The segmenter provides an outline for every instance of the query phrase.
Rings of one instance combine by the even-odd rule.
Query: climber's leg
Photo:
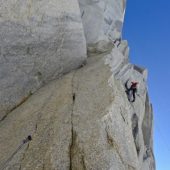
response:
[[[132,92],[133,92],[131,88],[129,89],[127,89],[127,96],[129,101],[131,101],[132,97]]]
[[[135,102],[135,97],[136,89],[134,89],[132,90],[133,98],[132,102]]]

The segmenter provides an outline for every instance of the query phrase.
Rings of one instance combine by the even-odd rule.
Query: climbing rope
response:
[[[12,159],[21,148],[27,143],[32,140],[32,138],[30,134],[28,137],[27,135],[27,139],[26,137],[22,142],[22,144],[20,144],[20,145],[12,154],[0,167],[0,170],[4,170],[5,169],[7,165]]]

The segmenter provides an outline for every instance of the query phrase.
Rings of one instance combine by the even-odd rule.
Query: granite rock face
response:
[[[155,170],[152,142],[152,129],[153,115],[147,92],[145,69],[133,65],[128,62],[127,58],[123,53],[124,50],[115,46],[112,51],[106,54],[96,55],[91,55],[87,61],[87,65],[66,75],[61,78],[50,83],[38,91],[33,95],[24,103],[7,116],[1,123],[0,128],[1,133],[0,140],[0,146],[2,149],[0,155],[0,162],[1,168],[17,170],[21,169],[26,170],[36,169],[41,170],[91,170]],[[127,81],[127,86],[131,80],[139,81],[139,87],[138,94],[134,103],[129,102],[125,91],[126,89],[124,85]],[[23,144],[21,148],[17,150],[24,138],[29,135],[32,135],[32,141]]]
[[[118,39],[120,39],[123,22],[126,3],[126,0],[110,0],[106,1],[102,0],[98,1],[90,0],[78,0],[65,1],[53,0],[47,1],[43,0],[39,1],[25,0],[24,1],[18,0],[2,0],[0,8],[0,88],[0,120],[4,118],[7,114],[23,102],[33,93],[43,85],[69,71],[76,68],[85,63],[86,57],[86,51],[99,52],[103,52],[112,49],[112,42]],[[86,45],[89,47],[86,49]]]
[[[80,66],[86,59],[86,44],[79,6],[77,0],[70,0],[69,2],[65,0],[59,1],[61,0],[38,0],[34,1],[30,0],[2,0],[0,7],[0,119],[8,112],[22,102],[32,93],[44,84],[48,83],[49,81],[58,77],[67,72]]]
[[[124,16],[126,5],[126,0],[79,0],[81,12],[81,15],[83,23],[85,35],[88,47],[89,47],[88,50],[92,50],[96,49],[98,51],[106,51],[109,47],[110,49],[110,41],[113,41],[121,38],[122,27],[123,25]]]
[[[0,149],[0,170],[155,170],[155,163],[153,151],[153,110],[150,102],[147,87],[147,69],[134,65],[129,62],[129,51],[128,42],[124,40],[120,40],[126,0],[108,0],[107,2],[103,0],[79,0],[79,3],[75,0],[66,1],[52,0],[47,1],[43,0],[38,0],[34,1],[30,0],[3,0],[0,7],[0,44],[1,48],[0,63]],[[130,88],[131,81],[135,81],[139,82],[135,102],[130,102],[132,96],[127,94],[127,88]],[[86,58],[86,52],[88,49],[88,58]]]

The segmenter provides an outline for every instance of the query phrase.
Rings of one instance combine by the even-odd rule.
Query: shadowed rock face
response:
[[[106,0],[108,1],[102,0],[79,0],[81,12],[81,15],[83,23],[86,40],[90,51],[91,50],[96,47],[98,51],[103,51],[107,50],[109,42],[114,40],[117,39],[121,38],[121,33],[123,24],[125,8],[126,4],[126,0]]]
[[[44,84],[48,83],[52,79],[56,78],[69,71],[80,66],[86,60],[86,46],[78,2],[75,0],[68,1],[64,0],[48,0],[50,1],[43,0],[39,1],[39,0],[34,1],[30,0],[2,0],[0,7],[0,119],[8,112],[20,103],[25,100],[25,98],[35,91]]]

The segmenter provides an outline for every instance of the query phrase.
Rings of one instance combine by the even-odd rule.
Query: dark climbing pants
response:
[[[129,90],[128,88],[128,93],[130,96],[130,91],[132,91],[133,100],[130,102],[134,102],[135,100],[135,94],[137,90],[136,88],[130,88]]]

